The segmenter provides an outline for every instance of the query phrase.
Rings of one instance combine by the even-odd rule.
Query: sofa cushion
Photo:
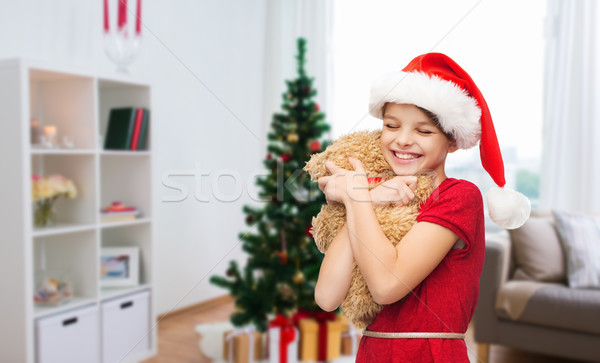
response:
[[[516,280],[532,280],[546,282],[565,282],[566,278],[565,259],[562,247],[557,233],[554,227],[551,215],[548,217],[531,217],[522,227],[509,231],[511,238],[514,253],[515,263],[515,271],[513,277]]]
[[[556,224],[566,257],[567,272],[568,282],[570,287],[592,288],[600,288],[600,217],[590,216],[579,214],[555,211]]]
[[[600,290],[590,289],[577,289],[554,283],[547,283],[546,286],[537,289],[529,298],[524,309],[518,318],[512,320],[520,322],[586,333],[600,334]],[[502,318],[506,319],[510,319],[504,311],[497,311],[498,315]],[[518,283],[527,283],[525,280]],[[510,299],[510,296],[505,296],[506,299]]]

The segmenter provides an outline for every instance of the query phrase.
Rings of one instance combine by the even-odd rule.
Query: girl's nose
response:
[[[395,142],[400,146],[405,146],[412,145],[413,141],[412,134],[409,130],[403,130],[399,132],[398,133]]]

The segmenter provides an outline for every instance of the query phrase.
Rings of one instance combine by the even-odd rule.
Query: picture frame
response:
[[[117,287],[133,287],[139,285],[139,247],[112,247],[110,248],[102,248],[100,258],[100,287],[104,288]]]

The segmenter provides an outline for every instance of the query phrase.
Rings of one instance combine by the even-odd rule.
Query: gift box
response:
[[[344,315],[340,315],[339,319],[341,324],[341,355],[355,355],[357,352],[358,346],[362,337],[362,331],[355,329],[355,327]]]
[[[293,320],[278,314],[274,320],[269,323],[268,330],[268,335],[267,339],[268,343],[268,354],[270,363],[298,363],[298,347],[299,335],[298,330],[294,325]]]
[[[231,361],[235,363],[247,363],[261,360],[263,355],[262,352],[262,335],[252,327],[247,327],[224,332],[224,345],[223,356],[225,361]]]
[[[300,328],[300,361],[320,361],[331,360],[339,357],[341,350],[341,328],[342,324],[337,314],[333,313],[319,312],[321,313],[312,313],[310,317],[298,320],[298,324]]]

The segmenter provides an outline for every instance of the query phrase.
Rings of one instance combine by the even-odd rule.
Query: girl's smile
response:
[[[441,183],[446,178],[444,167],[446,155],[457,150],[456,142],[448,138],[428,115],[417,107],[410,104],[403,104],[387,103],[384,109],[381,143],[382,152],[385,159],[392,168],[396,175],[414,175],[426,171],[434,171],[438,177],[435,184]]]

